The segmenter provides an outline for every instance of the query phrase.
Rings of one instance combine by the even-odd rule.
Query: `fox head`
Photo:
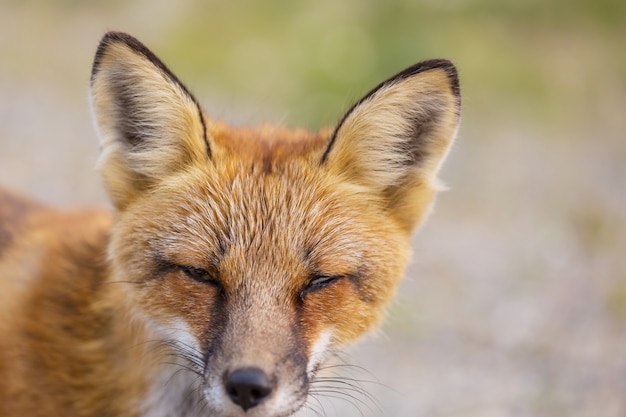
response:
[[[329,352],[354,340],[377,325],[405,269],[410,249],[410,235],[427,216],[437,188],[436,174],[457,131],[460,114],[460,95],[456,70],[448,60],[434,60],[418,63],[378,85],[347,112],[334,129],[313,133],[274,126],[231,128],[206,116],[191,93],[159,59],[136,39],[123,33],[107,33],[97,50],[91,78],[91,98],[102,149],[100,169],[117,214],[109,249],[114,279],[131,283],[124,294],[134,318],[153,331],[152,339],[161,339],[194,375],[192,391],[201,392],[208,415],[239,416],[288,416],[302,407],[321,364]]]

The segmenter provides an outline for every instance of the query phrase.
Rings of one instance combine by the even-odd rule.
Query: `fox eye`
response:
[[[205,280],[209,277],[209,273],[207,271],[200,268],[192,267],[182,267],[183,272],[189,277],[193,279],[196,279]]]
[[[185,266],[180,267],[183,272],[187,277],[199,282],[206,284],[210,284],[218,287],[222,287],[218,280],[214,276],[214,275],[207,271],[201,268]]]
[[[342,278],[342,276],[331,275],[317,274],[313,274],[309,282],[306,286],[301,292],[300,296],[302,300],[309,293],[313,292],[318,291],[331,285]]]

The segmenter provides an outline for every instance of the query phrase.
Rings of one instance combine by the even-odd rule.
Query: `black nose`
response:
[[[241,407],[246,411],[251,408],[256,406],[269,397],[273,389],[273,384],[271,380],[263,370],[254,367],[240,368],[224,376],[224,384],[226,392],[232,401]]]

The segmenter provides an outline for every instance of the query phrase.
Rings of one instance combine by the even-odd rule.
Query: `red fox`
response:
[[[455,136],[460,118],[460,90],[455,66],[447,60],[427,60],[410,67],[378,85],[348,111],[334,128],[314,133],[270,125],[234,128],[208,117],[186,87],[148,48],[126,33],[109,32],[97,48],[91,76],[91,102],[101,146],[100,169],[114,212],[96,210],[67,212],[49,208],[7,191],[0,191],[0,416],[132,417],[201,416],[287,417],[304,407],[323,363],[332,353],[377,326],[403,274],[410,253],[410,235],[426,218],[438,187],[436,175]]]

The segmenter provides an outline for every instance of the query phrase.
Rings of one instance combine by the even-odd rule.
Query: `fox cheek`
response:
[[[131,296],[135,303],[134,309],[139,312],[138,317],[141,321],[151,325],[155,325],[165,336],[166,344],[170,345],[178,351],[185,353],[188,349],[192,349],[195,357],[194,363],[199,364],[204,363],[207,352],[223,332],[226,320],[225,303],[218,289],[213,286],[194,281],[184,277],[182,273],[174,272],[154,276],[133,282],[131,289]]]
[[[321,331],[316,338],[312,338],[308,356],[307,367],[307,373],[309,380],[313,379],[316,373],[332,353],[333,335],[333,328],[329,328]]]

